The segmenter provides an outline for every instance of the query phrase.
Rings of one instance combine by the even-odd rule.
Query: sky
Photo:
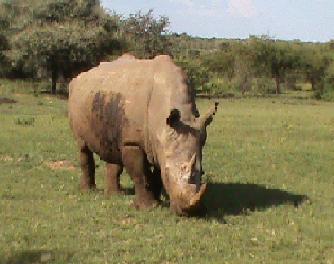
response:
[[[156,17],[161,15],[169,17],[171,23],[170,31],[180,33],[185,32],[192,36],[224,38],[247,38],[251,35],[268,35],[273,38],[288,40],[298,39],[303,41],[322,42],[326,42],[334,38],[334,0],[101,0],[102,5],[107,8],[125,16],[125,17],[138,11],[146,12],[152,8]]]

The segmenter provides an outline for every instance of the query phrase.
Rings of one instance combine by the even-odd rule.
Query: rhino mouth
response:
[[[166,166],[166,174],[168,181],[168,191],[170,196],[170,200],[171,210],[180,215],[191,215],[196,213],[202,206],[201,202],[203,197],[206,192],[207,188],[207,184],[202,182],[202,173],[201,166],[196,165],[196,154],[194,154],[189,162],[184,163],[171,166]]]

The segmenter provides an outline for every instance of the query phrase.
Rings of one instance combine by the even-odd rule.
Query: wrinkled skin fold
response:
[[[102,63],[97,67],[81,74],[70,83],[69,109],[70,126],[79,145],[82,174],[80,188],[84,191],[95,188],[95,169],[93,153],[97,154],[101,159],[107,162],[106,189],[107,194],[118,194],[122,193],[119,181],[120,175],[125,167],[134,182],[136,195],[134,203],[138,210],[157,206],[163,187],[170,197],[170,206],[172,211],[180,215],[186,215],[193,214],[200,207],[201,201],[206,190],[206,184],[201,182],[202,170],[202,149],[205,143],[207,136],[206,128],[212,121],[217,109],[217,103],[205,114],[200,116],[196,107],[193,90],[187,85],[187,78],[183,71],[173,63],[169,56],[158,56],[152,60],[138,60],[130,55],[124,55],[117,60],[107,63]]]

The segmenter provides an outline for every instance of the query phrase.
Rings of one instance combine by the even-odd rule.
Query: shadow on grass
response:
[[[269,189],[262,185],[252,184],[248,184],[234,183],[230,184],[212,183],[208,186],[208,190],[204,202],[206,209],[206,213],[208,217],[221,217],[225,215],[237,215],[259,210],[263,210],[270,207],[286,204],[290,204],[295,207],[297,207],[303,202],[309,198],[305,195],[301,195],[290,193],[286,191],[278,189]]]
[[[72,253],[60,252],[60,251],[38,250],[23,250],[25,251],[20,251],[16,252],[10,256],[7,260],[4,261],[0,259],[0,263],[11,264],[23,264],[44,263],[55,263],[53,262],[62,263],[67,263],[72,259],[73,255]]]
[[[135,189],[133,188],[126,188],[122,187],[122,193],[118,195],[135,195]],[[105,189],[101,188],[96,188],[96,189],[89,191],[94,194],[97,193],[103,195],[105,193]],[[113,197],[111,196],[113,195],[109,196],[109,197]]]

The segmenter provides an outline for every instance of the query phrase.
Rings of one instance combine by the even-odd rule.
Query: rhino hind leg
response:
[[[134,204],[137,209],[146,209],[158,206],[158,201],[155,196],[153,187],[150,179],[152,175],[152,171],[151,171],[145,154],[140,147],[136,146],[124,146],[122,153],[122,157],[123,163],[127,171],[131,177],[135,185],[135,199]]]
[[[117,164],[107,163],[106,168],[106,190],[105,192],[107,195],[122,194],[124,193],[120,185],[120,176],[122,173],[123,169],[123,165],[119,164]]]
[[[82,191],[87,191],[91,189],[95,189],[96,188],[95,179],[95,163],[94,161],[93,152],[89,150],[90,149],[86,146],[82,146],[81,148],[80,146],[80,160],[82,173],[80,186]]]

